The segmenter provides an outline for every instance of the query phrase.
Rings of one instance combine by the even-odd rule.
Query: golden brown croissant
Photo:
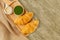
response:
[[[26,12],[24,15],[19,17],[14,20],[14,23],[18,25],[23,25],[29,22],[33,17],[33,13],[31,12]]]
[[[21,28],[21,33],[23,33],[25,35],[29,34],[35,31],[39,23],[39,20],[32,20],[31,22],[25,25]]]

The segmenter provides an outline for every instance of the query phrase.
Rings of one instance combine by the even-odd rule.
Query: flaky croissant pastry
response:
[[[39,23],[39,20],[32,20],[32,21],[25,25],[21,28],[21,33],[23,33],[25,35],[29,34],[35,31]]]
[[[33,13],[31,12],[26,12],[24,15],[19,17],[14,20],[14,23],[18,25],[23,25],[29,22],[33,17]]]

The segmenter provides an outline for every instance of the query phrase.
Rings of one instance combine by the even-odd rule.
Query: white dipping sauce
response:
[[[5,14],[12,14],[13,10],[11,6],[10,8],[10,6],[6,4],[5,9],[4,10]]]

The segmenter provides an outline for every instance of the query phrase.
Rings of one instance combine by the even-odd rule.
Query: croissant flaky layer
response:
[[[14,23],[18,25],[23,25],[29,22],[33,17],[33,13],[31,12],[26,12],[24,15],[19,17],[14,20]]]
[[[21,28],[21,33],[23,33],[25,35],[29,34],[35,31],[38,26],[39,22],[39,20],[32,20],[32,21],[25,25]]]

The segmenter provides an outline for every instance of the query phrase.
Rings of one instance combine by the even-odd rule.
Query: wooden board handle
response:
[[[3,0],[3,2],[8,4],[9,5],[15,1],[19,1],[17,0]]]

